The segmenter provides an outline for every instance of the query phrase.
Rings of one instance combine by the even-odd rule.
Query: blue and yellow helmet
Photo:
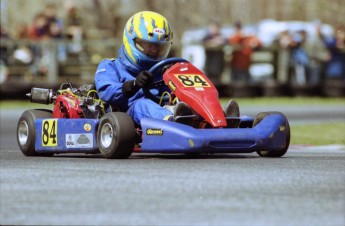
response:
[[[125,54],[132,64],[139,66],[141,68],[145,68],[150,67],[167,57],[170,50],[172,44],[173,34],[170,26],[166,18],[159,14],[154,12],[147,11],[143,11],[135,14],[128,20],[124,29],[123,39],[124,49]]]

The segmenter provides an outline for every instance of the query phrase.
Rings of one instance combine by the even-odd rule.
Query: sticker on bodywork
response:
[[[169,88],[173,91],[177,90],[176,89],[176,88],[175,84],[171,81],[169,81],[168,84]]]
[[[162,136],[163,134],[163,130],[161,129],[147,129],[146,132],[147,135],[155,135]]]
[[[84,130],[87,132],[91,131],[92,127],[91,124],[87,123],[85,124],[84,125]]]
[[[67,148],[89,148],[93,147],[93,138],[92,134],[66,134],[66,142],[65,144]]]

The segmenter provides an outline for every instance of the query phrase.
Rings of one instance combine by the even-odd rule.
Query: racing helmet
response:
[[[150,67],[162,60],[167,58],[169,52],[172,44],[173,34],[170,25],[165,17],[157,13],[149,11],[143,11],[135,14],[128,20],[124,29],[123,40],[124,48],[124,52],[127,57],[131,63],[142,68]]]

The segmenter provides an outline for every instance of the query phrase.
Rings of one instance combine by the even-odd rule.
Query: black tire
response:
[[[112,159],[124,159],[129,158],[133,151],[135,143],[135,128],[134,123],[132,119],[128,114],[121,112],[111,112],[106,114],[101,118],[98,129],[97,136],[97,140],[99,149],[101,153],[105,158]]]
[[[258,124],[265,118],[269,115],[275,114],[279,114],[283,116],[285,119],[286,138],[286,145],[282,148],[278,150],[270,151],[263,150],[257,151],[258,155],[262,157],[281,157],[287,152],[290,142],[290,128],[289,123],[286,116],[282,113],[280,112],[276,112],[272,111],[274,112],[264,112],[260,113],[256,116],[254,121],[253,123],[253,127],[254,127]]]
[[[35,120],[39,118],[52,118],[52,111],[44,109],[35,109],[33,110],[28,110],[23,113],[18,122],[17,129],[17,141],[20,148],[23,154],[27,156],[51,156],[54,154],[52,153],[39,153],[35,151],[36,130],[35,125]]]
[[[185,153],[185,157],[188,159],[196,159],[200,158],[200,155],[202,154],[198,153]]]

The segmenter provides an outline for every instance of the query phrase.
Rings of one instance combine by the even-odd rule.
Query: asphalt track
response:
[[[1,109],[0,177],[0,224],[51,225],[321,225],[345,225],[345,147],[337,145],[325,147],[301,146],[292,145],[285,157],[276,159],[260,158],[256,154],[230,155],[209,155],[196,159],[189,159],[179,155],[149,155],[137,154],[127,160],[106,160],[97,155],[56,155],[52,157],[26,157],[21,154],[15,139],[15,128],[18,119],[23,110],[7,110]],[[343,107],[333,107],[325,109],[277,109],[287,114],[291,124],[328,120],[336,121],[345,119]],[[263,109],[243,108],[242,113],[250,115]]]

